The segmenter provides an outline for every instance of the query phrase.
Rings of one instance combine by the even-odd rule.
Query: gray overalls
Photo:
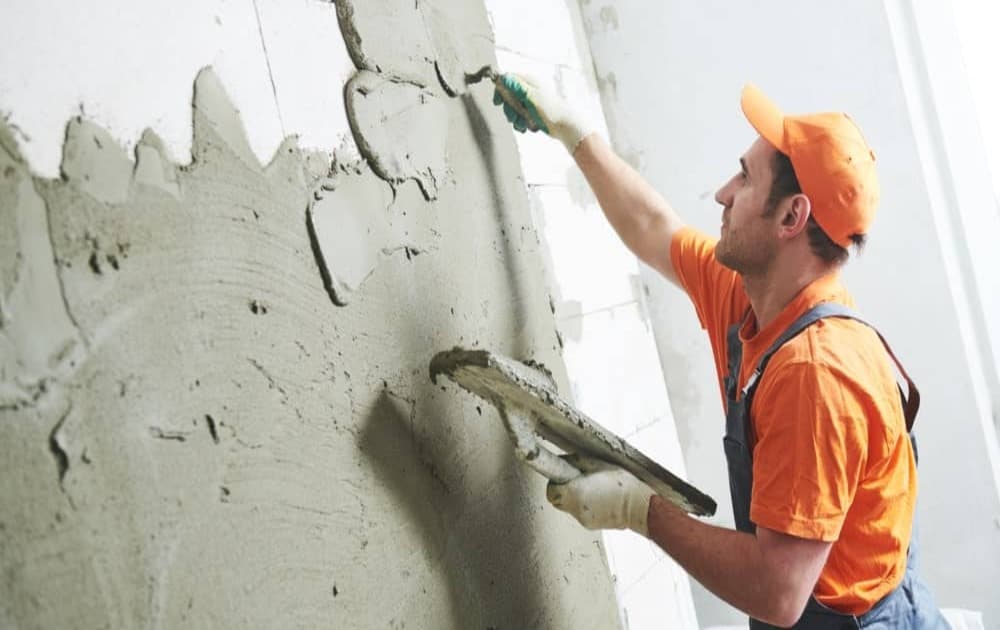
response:
[[[849,318],[870,326],[853,311],[839,304],[821,303],[794,321],[763,354],[738,398],[738,382],[743,350],[739,335],[740,323],[735,324],[727,330],[728,358],[728,373],[724,381],[726,393],[726,434],[724,438],[724,448],[729,470],[730,488],[736,527],[738,531],[755,533],[755,525],[750,519],[751,490],[753,483],[752,453],[748,443],[749,412],[756,387],[771,356],[785,343],[817,320],[827,317]],[[950,628],[937,608],[929,591],[917,575],[917,543],[915,526],[908,551],[906,574],[899,586],[874,605],[867,613],[857,616],[840,613],[824,605],[811,596],[802,616],[793,628],[821,630],[866,628],[871,629],[945,629]],[[911,431],[919,405],[919,392],[879,332],[880,338],[906,380],[909,392],[903,401],[907,430]],[[775,626],[750,618],[750,629],[767,629]],[[916,455],[916,442],[911,432],[910,437]]]

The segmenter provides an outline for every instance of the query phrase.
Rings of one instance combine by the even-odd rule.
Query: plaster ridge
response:
[[[67,498],[71,506],[75,509],[75,505],[71,497],[66,491],[64,484],[64,479],[70,468],[70,463],[68,453],[62,442],[61,435],[61,430],[66,421],[73,409],[72,402],[70,401],[65,412],[60,417],[49,432],[48,443],[49,450],[56,462],[58,484],[61,491]]]
[[[340,298],[335,288],[334,280],[330,272],[317,236],[312,215],[312,206],[307,210],[305,220],[306,228],[309,239],[311,251],[321,277],[324,289],[330,299],[335,305],[340,307],[347,306],[347,302]]]
[[[174,161],[161,137],[148,126],[143,132],[134,149],[135,165],[132,176],[132,183],[151,185],[165,191],[179,201],[183,198],[183,191],[178,172],[179,165]]]
[[[354,22],[354,7],[349,1],[341,0],[334,0],[339,25],[348,53],[357,69],[377,70],[375,66],[365,57],[362,51],[362,38]]]
[[[75,329],[80,342],[84,347],[85,354],[90,348],[90,341],[73,312],[68,299],[64,279],[62,273],[62,266],[55,256],[56,248],[55,238],[52,229],[52,219],[48,201],[37,189],[38,179],[32,176],[32,183],[36,194],[45,206],[46,237],[51,251],[53,255],[56,281],[59,289],[60,299],[68,319]]]
[[[54,380],[46,375],[34,380],[26,382],[22,379],[16,377],[12,380],[0,381],[0,411],[16,411],[35,406],[44,394],[49,391],[48,384]]]
[[[195,78],[192,105],[193,124],[192,129],[192,162],[196,163],[205,160],[211,145],[209,133],[216,135],[230,152],[245,165],[258,172],[262,170],[263,166],[250,146],[246,130],[238,110],[219,78],[213,67],[209,65],[201,68]]]
[[[0,141],[3,145],[5,190],[10,196],[5,201],[4,223],[14,241],[13,265],[5,268],[4,293],[0,297],[0,352],[4,353],[0,367],[0,410],[15,410],[35,406],[51,390],[50,386],[73,374],[86,352],[84,335],[66,301],[58,261],[55,256],[48,204],[40,189],[44,181],[31,175],[29,165],[20,156],[18,144],[4,121],[0,122]],[[7,374],[7,368],[13,369],[13,374]]]
[[[61,179],[74,185],[94,199],[102,203],[119,204],[127,201],[135,166],[125,150],[108,131],[96,123],[82,116],[74,116],[66,123],[60,170]]]
[[[25,161],[20,151],[19,144],[13,132],[16,126],[11,123],[8,115],[4,115],[0,121],[0,146],[9,157],[19,165],[24,165]]]
[[[421,22],[427,39],[431,44],[434,57],[426,60],[432,65],[435,74],[441,87],[448,96],[453,98],[461,96],[465,91],[465,87],[464,83],[455,83],[447,79],[446,72],[442,67],[441,58],[442,54],[432,28],[427,25],[427,15],[423,7],[419,7],[419,3],[415,3],[421,18]]]
[[[308,167],[307,169],[306,158],[299,144],[299,134],[291,134],[284,138],[275,151],[271,158],[263,168],[265,176],[271,176],[280,171],[290,161],[294,162],[296,167],[299,169],[303,177],[302,182],[303,188],[308,186],[306,182],[310,179],[307,175]]]
[[[288,398],[288,393],[284,387],[280,384],[274,375],[257,360],[251,357],[246,360],[268,381],[269,388],[277,390],[280,394],[283,402],[287,402]]]
[[[378,157],[357,122],[356,104],[351,94],[356,91],[365,96],[370,95],[372,88],[371,82],[382,78],[380,74],[366,69],[359,69],[347,82],[344,89],[345,99],[345,107],[350,129],[360,152],[374,173],[389,184],[395,195],[395,183],[399,183],[378,163]]]
[[[452,98],[456,98],[461,96],[464,93],[449,83],[443,74],[439,60],[435,59],[433,63],[434,70],[440,84],[446,95]]]

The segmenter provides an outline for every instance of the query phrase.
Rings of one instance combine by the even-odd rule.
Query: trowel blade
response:
[[[714,515],[717,503],[710,497],[664,468],[619,437],[601,426],[560,397],[553,379],[538,368],[483,350],[454,349],[436,354],[429,365],[432,380],[442,373],[468,391],[488,401],[502,411],[532,417],[539,435],[567,452],[584,453],[623,467],[643,481],[664,498],[695,515]]]

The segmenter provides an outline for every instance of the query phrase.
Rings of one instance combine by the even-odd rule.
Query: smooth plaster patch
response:
[[[416,184],[403,185],[394,192],[383,180],[372,177],[366,165],[356,164],[345,168],[321,183],[309,208],[309,227],[318,263],[323,270],[324,283],[334,303],[340,306],[346,306],[383,259],[398,252],[409,259],[435,249],[436,241],[433,232],[421,228],[415,218],[429,210]]]
[[[361,69],[348,83],[345,89],[349,121],[360,150],[376,173],[395,187],[409,179],[417,180],[427,200],[435,199],[448,174],[446,151],[449,117],[448,104],[432,92],[418,85]]]
[[[377,2],[366,0],[341,0],[336,3],[339,22],[349,53],[357,68],[409,79],[428,87],[439,83],[452,96],[466,92],[465,75],[494,61],[492,31],[482,5],[477,2],[456,2],[449,0],[392,0]],[[392,33],[389,37],[377,36],[382,33]]]

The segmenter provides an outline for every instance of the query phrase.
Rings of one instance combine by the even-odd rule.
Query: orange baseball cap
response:
[[[813,214],[818,224],[833,241],[846,249],[850,244],[852,235],[866,233],[874,217],[879,197],[879,188],[874,155],[856,124],[845,113],[823,113],[794,116],[787,115],[754,85],[748,83],[742,90],[741,106],[746,118],[761,136],[789,157],[803,192],[810,200]]]

